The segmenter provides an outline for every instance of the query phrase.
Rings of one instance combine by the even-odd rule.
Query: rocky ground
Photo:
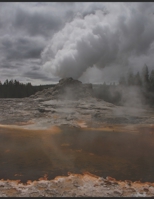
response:
[[[37,197],[129,197],[150,197],[154,196],[154,183],[145,183],[125,181],[125,182],[121,181],[117,181],[113,178],[109,177],[105,179],[101,177],[94,176],[90,174],[85,174],[81,175],[77,174],[71,174],[67,177],[57,177],[53,180],[42,179],[39,181],[28,182],[26,185],[13,181],[6,181],[0,180],[0,197]]]
[[[31,129],[46,129],[52,126],[70,125],[81,128],[98,128],[107,125],[121,125],[125,126],[146,125],[152,125],[154,122],[154,112],[150,109],[130,107],[122,107],[113,105],[102,100],[97,99],[93,96],[92,87],[90,84],[84,85],[80,82],[71,78],[63,79],[53,88],[46,89],[28,98],[18,99],[0,99],[0,125],[13,125],[24,128]],[[26,185],[12,181],[0,181],[0,196],[122,196],[154,196],[154,184],[135,182],[125,182],[117,181],[111,178],[105,179],[88,174],[80,175],[71,174],[69,177],[57,177],[56,179],[49,181],[44,179],[39,181],[31,182]]]

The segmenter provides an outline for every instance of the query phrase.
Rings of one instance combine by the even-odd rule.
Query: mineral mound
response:
[[[37,92],[36,94],[31,96],[31,98],[39,98],[56,99],[64,99],[77,100],[83,98],[92,97],[93,95],[92,84],[82,84],[82,82],[77,80],[72,79],[74,78],[68,77],[70,78],[64,78],[60,80],[59,79],[59,83],[55,85],[55,86],[51,88],[45,89],[42,91]]]

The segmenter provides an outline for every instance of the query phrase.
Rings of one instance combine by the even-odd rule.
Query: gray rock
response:
[[[93,95],[92,84],[82,84],[82,82],[81,82],[70,77],[71,78],[65,78],[61,79],[57,85],[54,86],[56,87],[45,89],[42,91],[38,92],[34,95],[31,96],[31,98],[45,98],[49,97],[52,99],[68,99],[75,100],[83,98],[91,97]]]

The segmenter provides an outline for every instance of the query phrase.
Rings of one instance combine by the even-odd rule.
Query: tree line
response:
[[[120,77],[118,84],[112,83],[108,86],[104,81],[104,84],[93,86],[94,96],[117,105],[124,105],[124,104],[128,99],[126,98],[133,98],[133,96],[128,96],[127,93],[133,88],[137,88],[136,92],[140,91],[142,97],[147,104],[154,105],[154,71],[153,69],[150,73],[147,65],[145,65],[142,69],[142,71],[135,74],[134,73],[130,71],[124,78],[124,76]],[[34,86],[30,83],[26,83],[26,84],[20,82],[16,80],[10,80],[10,82],[7,78],[3,84],[0,81],[0,98],[19,98],[28,97],[36,93],[37,92],[47,88],[55,86],[54,84],[53,84]]]
[[[0,98],[20,98],[29,97],[31,95],[35,94],[37,92],[50,87],[54,86],[53,84],[45,85],[33,86],[30,82],[25,84],[20,82],[16,80],[8,80],[8,79],[3,82],[5,83],[1,83],[1,80],[0,82]]]
[[[153,69],[150,73],[148,67],[146,64],[142,69],[141,74],[138,72],[135,74],[134,74],[130,71],[126,77],[121,77],[119,81],[119,85],[128,86],[136,86],[141,87],[147,91],[152,92],[154,92],[154,71]]]
[[[133,99],[134,101],[134,107],[135,105],[135,100],[133,98],[135,92],[138,93],[134,96],[138,96],[144,104],[148,104],[149,105],[154,106],[154,71],[153,69],[150,73],[147,65],[144,65],[144,66],[141,71],[142,72],[138,72],[135,74],[131,71],[128,72],[126,76],[121,76],[119,80],[118,84],[112,83],[107,85],[104,81],[104,84],[95,86],[94,91],[94,95],[98,98],[102,99],[105,101],[110,102],[117,105],[124,105],[126,102],[131,100],[133,103]]]

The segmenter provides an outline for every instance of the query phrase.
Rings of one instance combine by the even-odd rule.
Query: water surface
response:
[[[81,173],[87,171],[93,174],[104,177],[109,176],[116,178],[118,180],[130,180],[134,181],[139,180],[143,182],[149,181],[150,182],[154,182],[154,134],[152,129],[148,128],[141,128],[136,132],[125,132],[85,130],[74,128],[63,127],[61,133],[53,133],[52,131],[38,130],[40,131],[5,128],[0,128],[0,179],[8,179],[12,180],[19,179],[23,182],[30,180],[37,180],[47,174],[49,180],[61,175],[67,175],[68,172],[77,173]]]

